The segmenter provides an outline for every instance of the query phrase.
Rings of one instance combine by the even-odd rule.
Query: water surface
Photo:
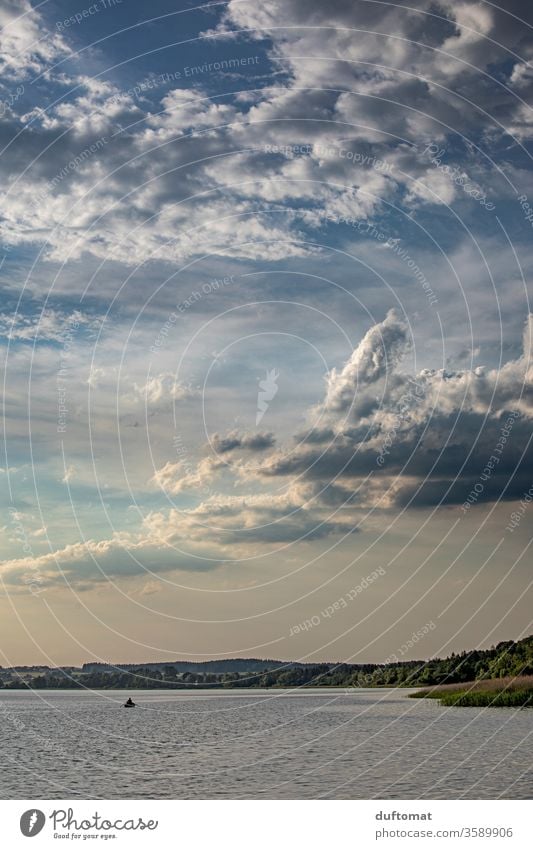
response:
[[[196,798],[347,799],[370,798],[532,798],[533,790],[532,746],[533,710],[470,708],[443,708],[433,700],[408,700],[406,690],[326,690],[130,691],[2,691],[0,699],[2,769],[0,773],[1,798]],[[130,694],[139,706],[127,711],[121,705]]]

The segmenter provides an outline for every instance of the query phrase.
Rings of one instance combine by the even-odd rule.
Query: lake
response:
[[[357,690],[97,691],[1,691],[0,698],[2,769],[0,773],[0,794],[3,799],[30,798],[295,799],[426,798],[532,798],[533,790],[532,748],[533,710],[440,707],[436,701],[406,699],[407,690]],[[130,694],[139,706],[127,711],[121,705]]]

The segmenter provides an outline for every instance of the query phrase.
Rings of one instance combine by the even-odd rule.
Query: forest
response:
[[[475,681],[533,675],[533,635],[517,641],[504,641],[488,649],[466,651],[443,658],[407,661],[384,664],[304,663],[252,659],[248,662],[243,659],[221,661],[219,667],[217,661],[187,664],[186,662],[118,665],[90,663],[80,668],[73,667],[0,669],[0,689],[153,689],[217,688],[366,687],[413,687],[458,684]]]

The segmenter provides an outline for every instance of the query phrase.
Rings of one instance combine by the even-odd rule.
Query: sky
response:
[[[239,0],[195,6],[181,2],[120,0],[0,0],[0,340],[3,380],[0,555],[0,662],[3,666],[239,657],[365,662],[432,657],[531,634],[532,367],[533,177],[533,12],[526,1],[488,2],[345,0]]]

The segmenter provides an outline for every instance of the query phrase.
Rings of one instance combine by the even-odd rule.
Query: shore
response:
[[[409,694],[409,698],[429,698],[438,699],[443,706],[472,707],[533,707],[533,676],[519,676],[494,679],[488,679],[466,683],[445,685],[428,688]]]

